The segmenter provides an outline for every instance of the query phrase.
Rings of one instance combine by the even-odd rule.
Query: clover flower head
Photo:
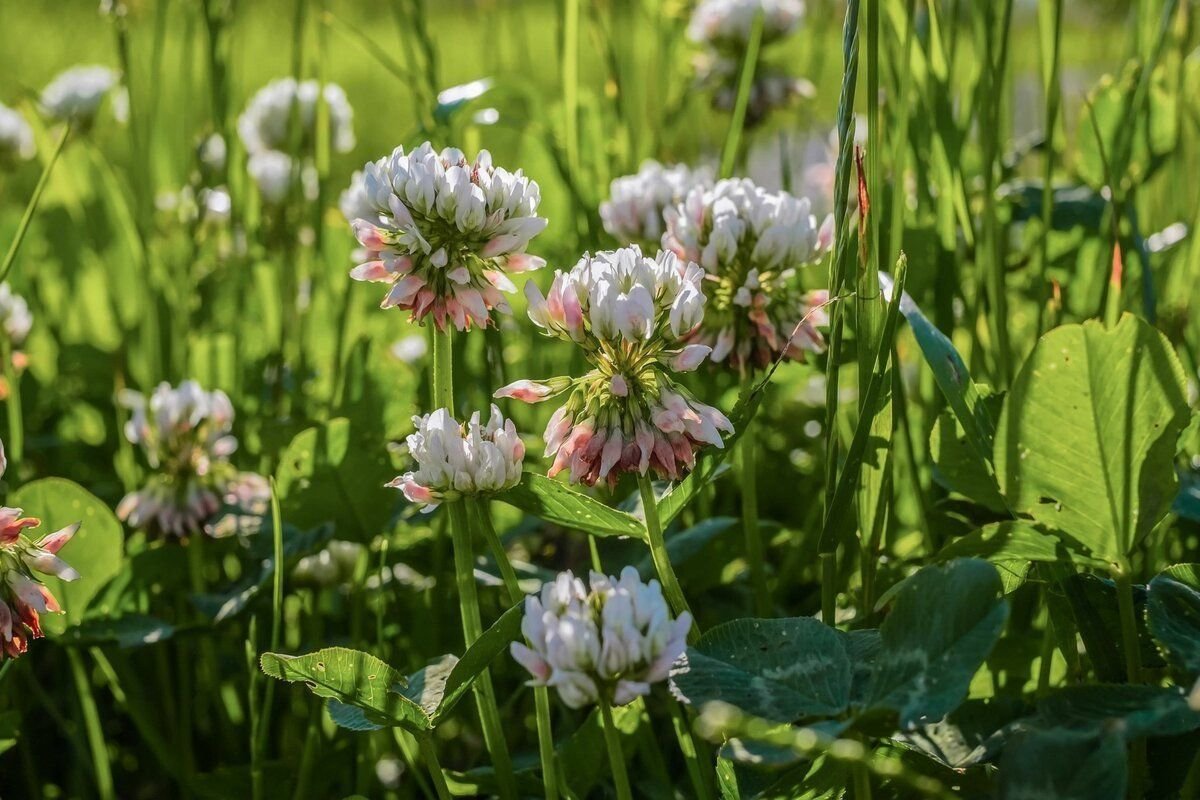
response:
[[[762,40],[764,44],[783,38],[795,30],[803,18],[805,7],[803,0],[701,0],[694,10],[688,26],[688,36],[692,41],[727,51],[738,51],[748,44],[755,18],[761,12],[764,16]]]
[[[56,599],[35,573],[53,576],[68,582],[78,579],[81,575],[57,555],[81,526],[79,522],[33,540],[27,533],[41,524],[39,519],[22,516],[22,509],[0,506],[0,660],[19,657],[27,651],[29,640],[43,637],[39,615],[43,613],[58,613],[63,611]],[[0,475],[7,464],[0,444]]]
[[[477,495],[500,491],[519,483],[525,448],[511,420],[506,420],[494,404],[487,423],[482,423],[480,413],[476,411],[465,425],[455,420],[448,409],[443,408],[426,415],[412,418],[417,430],[407,438],[408,450],[418,468],[394,479],[387,485],[401,490],[407,499],[423,506],[423,511],[430,511],[443,501],[454,500],[464,495]]]
[[[24,342],[32,326],[33,319],[25,299],[19,295],[13,293],[9,284],[0,282],[0,326],[12,346],[19,346]]]
[[[727,361],[733,368],[765,367],[782,353],[801,361],[805,350],[820,351],[824,344],[816,327],[822,323],[815,309],[826,301],[828,296],[806,292],[799,284],[800,268],[814,264],[830,246],[832,238],[832,217],[818,227],[807,198],[796,198],[784,192],[768,192],[747,179],[722,180],[709,190],[693,189],[683,203],[666,211],[667,230],[662,244],[683,258],[696,260],[706,271],[706,291],[711,299],[708,313],[693,341],[711,346],[713,362]]]
[[[302,148],[314,138],[318,98],[323,98],[328,107],[333,149],[340,153],[349,152],[354,146],[353,113],[343,89],[336,84],[326,83],[323,87],[316,80],[297,82],[292,76],[271,81],[253,96],[238,120],[238,132],[248,153],[254,154],[269,150],[287,151],[293,143],[293,124],[298,125]]]
[[[637,244],[648,249],[657,246],[662,234],[664,225],[663,214],[665,208],[680,202],[694,186],[711,186],[714,176],[709,167],[691,168],[682,164],[665,166],[654,160],[644,161],[636,174],[620,177],[613,180],[610,186],[610,198],[601,204],[599,211],[605,230],[624,244]]]
[[[667,679],[672,664],[683,654],[692,620],[688,611],[673,619],[657,581],[642,582],[635,568],[626,566],[618,579],[592,571],[588,587],[569,571],[560,573],[554,582],[545,584],[540,594],[526,597],[522,632],[528,644],[514,642],[509,649],[513,658],[530,672],[533,685],[554,687],[565,704],[576,709],[602,701],[621,706],[649,693],[653,684]]]
[[[0,167],[28,160],[36,154],[36,148],[32,130],[28,123],[20,112],[0,103]]]
[[[104,66],[76,66],[63,71],[45,87],[40,98],[40,106],[50,118],[60,121],[69,121],[87,125],[93,120],[104,98],[114,90],[118,81],[118,73]]]
[[[247,161],[247,170],[262,197],[268,204],[277,205],[286,200],[292,185],[293,159],[284,152],[273,150],[265,150],[251,154]]]
[[[119,399],[132,412],[124,430],[127,439],[141,449],[150,467],[156,471],[143,488],[127,495],[117,507],[118,516],[136,528],[182,537],[203,531],[215,536],[224,534],[214,526],[218,513],[237,507],[243,516],[264,510],[264,498],[270,496],[261,477],[238,472],[228,460],[237,447],[237,439],[231,435],[234,411],[228,396],[220,390],[204,391],[197,382],[188,380],[175,387],[162,382],[148,399],[135,392],[125,392]]]
[[[366,549],[361,543],[339,540],[333,540],[317,553],[300,558],[293,570],[292,578],[300,583],[325,588],[339,586],[352,580],[360,559]]]
[[[759,125],[772,111],[784,108],[801,99],[812,99],[817,91],[811,81],[793,76],[782,70],[764,65],[756,70],[750,88],[746,110],[745,124],[749,126]],[[740,63],[735,59],[715,51],[708,51],[697,55],[693,60],[697,87],[712,91],[712,106],[719,111],[730,112],[735,106],[739,87]]]
[[[521,380],[500,389],[494,395],[535,403],[569,392],[566,403],[553,415],[545,433],[546,455],[555,457],[550,476],[569,468],[570,480],[591,485],[604,478],[612,486],[623,472],[653,473],[675,480],[694,466],[695,451],[707,443],[723,448],[722,432],[733,433],[732,425],[720,411],[696,400],[671,378],[673,373],[693,370],[710,354],[708,345],[687,343],[704,318],[706,300],[700,284],[704,273],[696,264],[681,262],[673,253],[661,252],[652,260],[636,246],[584,256],[569,273],[558,271],[546,297],[531,280],[526,285],[530,319],[549,335],[573,341],[582,347],[594,369],[579,378],[562,377],[544,381]]]
[[[350,272],[355,280],[387,283],[391,286],[380,307],[408,309],[416,322],[430,316],[440,331],[450,324],[460,331],[489,324],[492,310],[510,311],[502,293],[516,291],[507,274],[541,268],[545,261],[524,252],[531,239],[545,228],[546,220],[536,215],[541,193],[536,182],[492,164],[491,156],[485,149],[470,163],[462,152],[451,147],[436,153],[428,141],[409,153],[400,146],[389,156],[364,166],[361,190],[353,187],[342,208],[369,213],[352,221],[353,231],[366,253],[366,261]]]

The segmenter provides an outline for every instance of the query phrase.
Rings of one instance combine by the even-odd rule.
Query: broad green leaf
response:
[[[750,714],[785,723],[812,716],[831,716],[841,713],[849,705],[852,676],[845,643],[839,632],[812,618],[783,619],[740,619],[720,625],[706,632],[673,670],[672,679],[678,695],[691,705],[699,707],[708,702],[721,701],[731,704]]]
[[[347,418],[336,418],[322,426],[308,429],[297,434],[281,455],[277,481],[283,517],[290,523],[304,529],[315,528],[325,522],[334,521],[340,537],[365,541],[384,530],[400,497],[399,493],[384,486],[395,475],[384,449],[371,432],[354,426]]]
[[[260,658],[261,668],[266,675],[287,682],[304,682],[315,695],[359,708],[370,722],[380,725],[397,725],[418,731],[430,729],[429,720],[419,705],[394,689],[406,681],[405,676],[381,660],[366,653],[336,646],[305,655],[292,656],[266,652]]]
[[[944,561],[965,557],[979,557],[997,565],[1015,561],[1026,561],[1050,563],[1069,563],[1086,567],[1103,568],[1108,565],[1106,561],[1091,556],[1084,547],[1064,534],[1051,532],[1029,522],[1018,520],[1011,520],[990,524],[950,543],[938,553],[937,560]]]
[[[1143,321],[1128,314],[1110,331],[1097,322],[1059,327],[1041,338],[1008,392],[995,441],[995,463],[1001,489],[1013,509],[1053,529],[1065,532],[1101,558],[1121,563],[1139,541],[1166,513],[1175,494],[1176,481],[1173,460],[1176,441],[1186,422],[1188,412],[1182,368],[1163,335]]]
[[[929,443],[934,465],[933,477],[941,485],[996,513],[1007,513],[1004,499],[1000,493],[993,470],[986,461],[981,461],[971,444],[959,420],[949,408],[939,415],[930,436]],[[977,386],[984,408],[992,419],[999,417],[1003,400],[1003,394],[992,394],[989,387]]]
[[[83,620],[80,624],[70,627],[61,635],[64,642],[77,645],[115,644],[122,648],[132,648],[151,645],[170,639],[176,632],[175,626],[154,616],[142,614],[127,614],[113,619],[101,618]]]
[[[893,739],[952,769],[964,769],[994,758],[1002,749],[1005,739],[1002,730],[1023,706],[1017,703],[1003,704],[995,697],[991,701],[968,700],[944,718],[919,727],[913,731],[900,733]]]
[[[1164,573],[1154,578],[1150,584],[1145,616],[1148,629],[1163,651],[1169,664],[1190,674],[1200,673],[1200,591]]]
[[[1127,771],[1125,740],[1114,732],[1100,734],[1062,729],[1042,730],[1035,729],[1017,734],[1006,748],[1000,763],[1000,800],[1124,800],[1126,793]]]
[[[1038,705],[1038,716],[1044,720],[1043,724],[1089,730],[1098,733],[1108,730],[1118,731],[1128,740],[1152,736],[1173,736],[1200,728],[1200,714],[1190,708],[1183,690],[1172,687],[1119,684],[1066,686],[1045,697]]]
[[[122,571],[124,538],[122,526],[107,505],[79,485],[60,478],[45,478],[21,486],[6,499],[9,506],[22,508],[27,515],[42,519],[41,527],[31,533],[35,538],[60,529],[76,522],[82,522],[80,529],[59,552],[59,556],[78,571],[82,577],[69,583],[51,576],[39,576],[58,600],[65,613],[43,615],[43,627],[49,635],[60,635],[67,627],[81,622],[92,601],[108,581]]]
[[[991,651],[1008,617],[1008,604],[1000,596],[1002,584],[994,566],[976,559],[962,559],[943,565],[926,566],[905,582],[880,630],[881,643],[869,695],[870,706],[898,711],[902,727],[936,720],[953,711],[965,697],[973,675]]]
[[[629,514],[609,507],[598,501],[559,482],[536,473],[525,472],[519,484],[496,495],[497,499],[542,519],[598,536],[627,536],[645,540],[646,536],[644,526]]]

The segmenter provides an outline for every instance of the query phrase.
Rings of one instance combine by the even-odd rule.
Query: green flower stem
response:
[[[542,769],[544,792],[547,800],[557,800],[558,794],[557,768],[550,712],[548,687],[534,687],[539,753]],[[509,605],[515,605],[523,596],[516,574],[492,522],[486,500],[479,498],[472,501],[478,524],[497,564],[505,585]]]
[[[69,122],[63,129],[54,151],[44,167],[35,189],[26,206],[13,239],[0,266],[0,283],[5,280],[15,261],[18,252],[37,208],[48,181],[49,176],[63,149],[70,133],[71,127]]]
[[[1131,571],[1129,564],[1123,564],[1114,573],[1118,603],[1128,682],[1134,685],[1142,683],[1140,656],[1140,648],[1136,620],[1136,610],[1134,604]],[[1130,748],[1128,788],[1128,797],[1137,799],[1143,796],[1146,772],[1146,741],[1142,739],[1133,742]]]
[[[672,566],[669,559],[657,506],[657,502],[649,475],[640,475],[639,486],[652,560],[658,577],[662,585],[665,598],[676,616],[690,610]],[[688,640],[689,644],[695,643],[699,636],[699,629],[693,614],[693,626],[689,629]]]
[[[712,790],[705,776],[697,750],[697,744],[693,738],[685,710],[680,703],[673,698],[669,698],[668,703],[675,732],[681,751],[685,758],[685,764],[694,789],[699,800],[709,800],[713,797]]]
[[[422,757],[431,776],[438,800],[451,800],[452,795],[446,782],[444,774],[437,755],[436,745],[431,734],[425,733],[417,736]]]
[[[24,427],[20,389],[20,376],[13,364],[13,352],[11,344],[5,337],[0,345],[0,356],[3,360],[3,373],[8,390],[5,399],[8,422],[7,457],[11,466],[22,464],[23,458]]]
[[[474,573],[474,558],[465,505],[462,500],[447,503],[454,556],[456,579],[461,612],[465,647],[470,647],[482,634],[482,625]],[[501,724],[499,711],[489,671],[483,671],[473,686],[486,746],[491,757],[498,782],[500,795],[505,798],[516,798],[515,779]]]
[[[610,705],[607,699],[601,699],[598,705],[606,745],[615,787],[618,800],[632,800],[632,795],[618,731],[615,726]]]
[[[76,689],[87,739],[92,758],[97,787],[97,795],[103,800],[113,800],[115,796],[112,775],[104,736],[94,696],[90,684],[90,679],[81,656],[74,647],[65,648]]]
[[[747,560],[749,564],[755,614],[764,618],[770,616],[771,602],[768,590],[764,558],[764,547],[759,524],[757,484],[757,444],[753,422],[748,422],[744,427],[739,445],[742,516]]]
[[[443,331],[434,330],[432,354],[433,390],[432,400],[434,408],[448,408],[453,415],[453,372],[452,335],[450,329]]]

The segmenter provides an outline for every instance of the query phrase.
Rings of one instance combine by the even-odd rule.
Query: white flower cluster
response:
[[[301,153],[312,151],[318,99],[323,98],[329,112],[332,146],[339,153],[349,152],[354,146],[353,113],[343,88],[329,82],[322,87],[317,81],[297,82],[294,78],[288,77],[271,81],[253,96],[238,120],[238,133],[249,155],[247,168],[265,202],[275,205],[283,202],[290,191],[295,170],[290,148],[298,146]],[[299,168],[306,196],[312,198],[316,171],[305,158]]]
[[[492,164],[490,153],[481,150],[472,164],[458,149],[448,148],[437,154],[428,141],[408,154],[401,146],[389,156],[364,166],[361,188],[353,184],[343,199],[343,211],[359,214],[352,225],[368,260],[350,272],[353,279],[389,283],[391,287],[381,306],[410,310],[415,321],[431,315],[441,331],[450,322],[459,330],[487,326],[492,309],[510,310],[501,293],[516,290],[505,273],[539,269],[545,262],[524,252],[530,240],[545,228],[547,220],[536,215],[541,196],[537,183]]]
[[[741,50],[748,43],[756,16],[761,12],[764,16],[763,27],[763,44],[785,37],[796,29],[802,20],[805,11],[804,0],[701,0],[693,12],[688,28],[688,36],[695,42],[726,50]]]
[[[578,709],[601,701],[622,706],[650,693],[651,685],[666,679],[672,664],[683,654],[692,620],[688,611],[673,620],[657,580],[643,583],[634,567],[625,567],[619,579],[594,572],[590,576],[590,590],[570,572],[559,573],[555,581],[544,585],[540,596],[527,596],[521,630],[529,644],[512,643],[511,655],[533,675],[533,685],[554,687],[566,705]]]
[[[723,447],[721,432],[732,433],[732,423],[718,410],[694,399],[670,377],[672,373],[694,370],[710,353],[708,345],[686,343],[704,319],[706,298],[700,287],[704,271],[694,263],[681,263],[673,253],[660,252],[655,259],[648,258],[635,246],[584,256],[569,273],[557,272],[547,298],[531,280],[526,285],[530,319],[549,334],[579,343],[595,368],[577,379],[564,377],[543,381],[520,380],[500,389],[494,395],[535,403],[571,390],[566,404],[553,415],[544,435],[548,456],[555,455],[551,476],[569,467],[571,480],[591,485],[603,478],[613,485],[623,472],[654,473],[675,480],[694,466],[695,451],[705,444]]]
[[[32,130],[25,118],[18,111],[0,103],[0,167],[27,160],[35,155],[36,149]]]
[[[601,204],[599,211],[605,230],[624,244],[637,244],[649,250],[657,247],[664,229],[663,213],[665,209],[682,201],[689,191],[696,186],[710,186],[714,178],[712,170],[706,166],[694,169],[682,164],[665,166],[654,160],[644,161],[636,174],[620,177],[611,181],[610,198]]]
[[[292,142],[293,124],[299,124],[302,142],[311,140],[314,134],[318,98],[323,97],[328,108],[331,131],[331,145],[339,153],[349,152],[354,146],[353,112],[343,88],[330,82],[322,86],[316,81],[297,82],[292,76],[271,81],[253,96],[238,120],[238,131],[247,151],[252,154],[268,150],[288,150]]]
[[[219,390],[206,391],[191,379],[174,388],[162,382],[149,398],[128,390],[120,399],[133,412],[124,429],[127,440],[141,448],[149,465],[156,470],[143,488],[127,495],[117,507],[117,515],[135,527],[181,537],[202,531],[214,536],[227,535],[235,530],[250,533],[249,516],[260,520],[265,514],[269,490],[264,479],[251,473],[238,473],[229,460],[238,443],[231,434],[234,411],[227,394]],[[219,512],[227,508],[233,516],[223,520]]]
[[[43,637],[40,619],[41,613],[60,613],[62,609],[56,598],[35,573],[50,575],[68,582],[78,579],[81,575],[56,554],[79,530],[80,524],[76,523],[33,541],[24,531],[40,526],[40,520],[23,516],[20,508],[2,507],[0,511],[0,662],[6,657],[15,659],[27,652],[29,640]]]
[[[103,100],[117,86],[118,76],[116,72],[104,66],[76,66],[63,71],[45,87],[41,95],[40,105],[51,119],[87,124],[94,118]]]
[[[12,346],[19,346],[24,342],[32,326],[33,319],[25,299],[19,295],[13,293],[9,284],[0,282],[0,326]]]
[[[525,449],[512,421],[504,418],[494,404],[487,425],[482,424],[479,412],[475,412],[465,426],[457,422],[448,409],[443,408],[426,415],[412,418],[417,430],[406,438],[409,452],[418,468],[394,479],[387,485],[400,489],[411,502],[422,504],[424,511],[430,511],[443,501],[455,500],[460,496],[494,492],[513,486],[520,480]]]
[[[303,557],[297,563],[292,573],[293,579],[300,583],[321,587],[334,587],[349,582],[353,577],[366,548],[360,543],[341,540],[332,540],[318,553]]]
[[[814,327],[821,321],[811,318],[797,333],[796,328],[812,308],[826,300],[824,296],[806,295],[798,285],[797,268],[815,263],[830,246],[833,232],[831,216],[819,228],[807,198],[796,198],[784,192],[768,192],[747,179],[722,180],[709,190],[694,189],[682,204],[666,211],[667,230],[662,243],[681,257],[699,262],[708,274],[714,303],[696,340],[711,345],[714,362],[728,358],[733,366],[765,366],[784,350],[793,358],[801,358],[803,349],[820,349],[822,342]]]

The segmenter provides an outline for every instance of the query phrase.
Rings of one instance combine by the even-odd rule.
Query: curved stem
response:
[[[601,716],[603,732],[618,800],[632,800],[632,795],[618,731],[613,720],[612,711],[607,699],[601,699],[597,706]]]
[[[652,560],[657,574],[663,588],[664,595],[674,614],[678,615],[686,611],[691,612],[669,559],[652,484],[649,475],[640,475],[639,486]],[[693,623],[688,636],[689,643],[694,643],[699,636],[699,630],[693,614]]]
[[[764,547],[759,524],[757,484],[757,446],[754,423],[748,422],[744,428],[739,446],[741,460],[740,469],[742,516],[747,560],[749,564],[755,614],[764,618],[770,615],[771,606],[764,561]]]
[[[556,758],[551,721],[548,687],[534,687],[539,753],[542,769],[544,793],[547,800],[557,800],[558,795]],[[516,574],[492,522],[486,499],[477,498],[472,502],[479,526],[498,566],[505,585],[509,605],[515,605],[523,596]]]
[[[431,776],[438,800],[450,800],[453,796],[448,786],[437,755],[436,746],[431,735],[427,733],[423,733],[416,736],[418,741],[422,758]]]
[[[54,151],[44,168],[33,193],[27,204],[13,239],[0,266],[0,282],[4,281],[12,267],[47,184],[49,176],[63,149],[70,133],[71,127],[69,123],[64,127]]]
[[[449,518],[464,638],[464,647],[470,647],[482,634],[482,624],[474,574],[473,551],[464,502],[454,501],[446,504]],[[501,797],[516,798],[515,778],[502,727],[494,689],[489,671],[484,671],[475,682],[473,688],[486,746],[492,760]]]

